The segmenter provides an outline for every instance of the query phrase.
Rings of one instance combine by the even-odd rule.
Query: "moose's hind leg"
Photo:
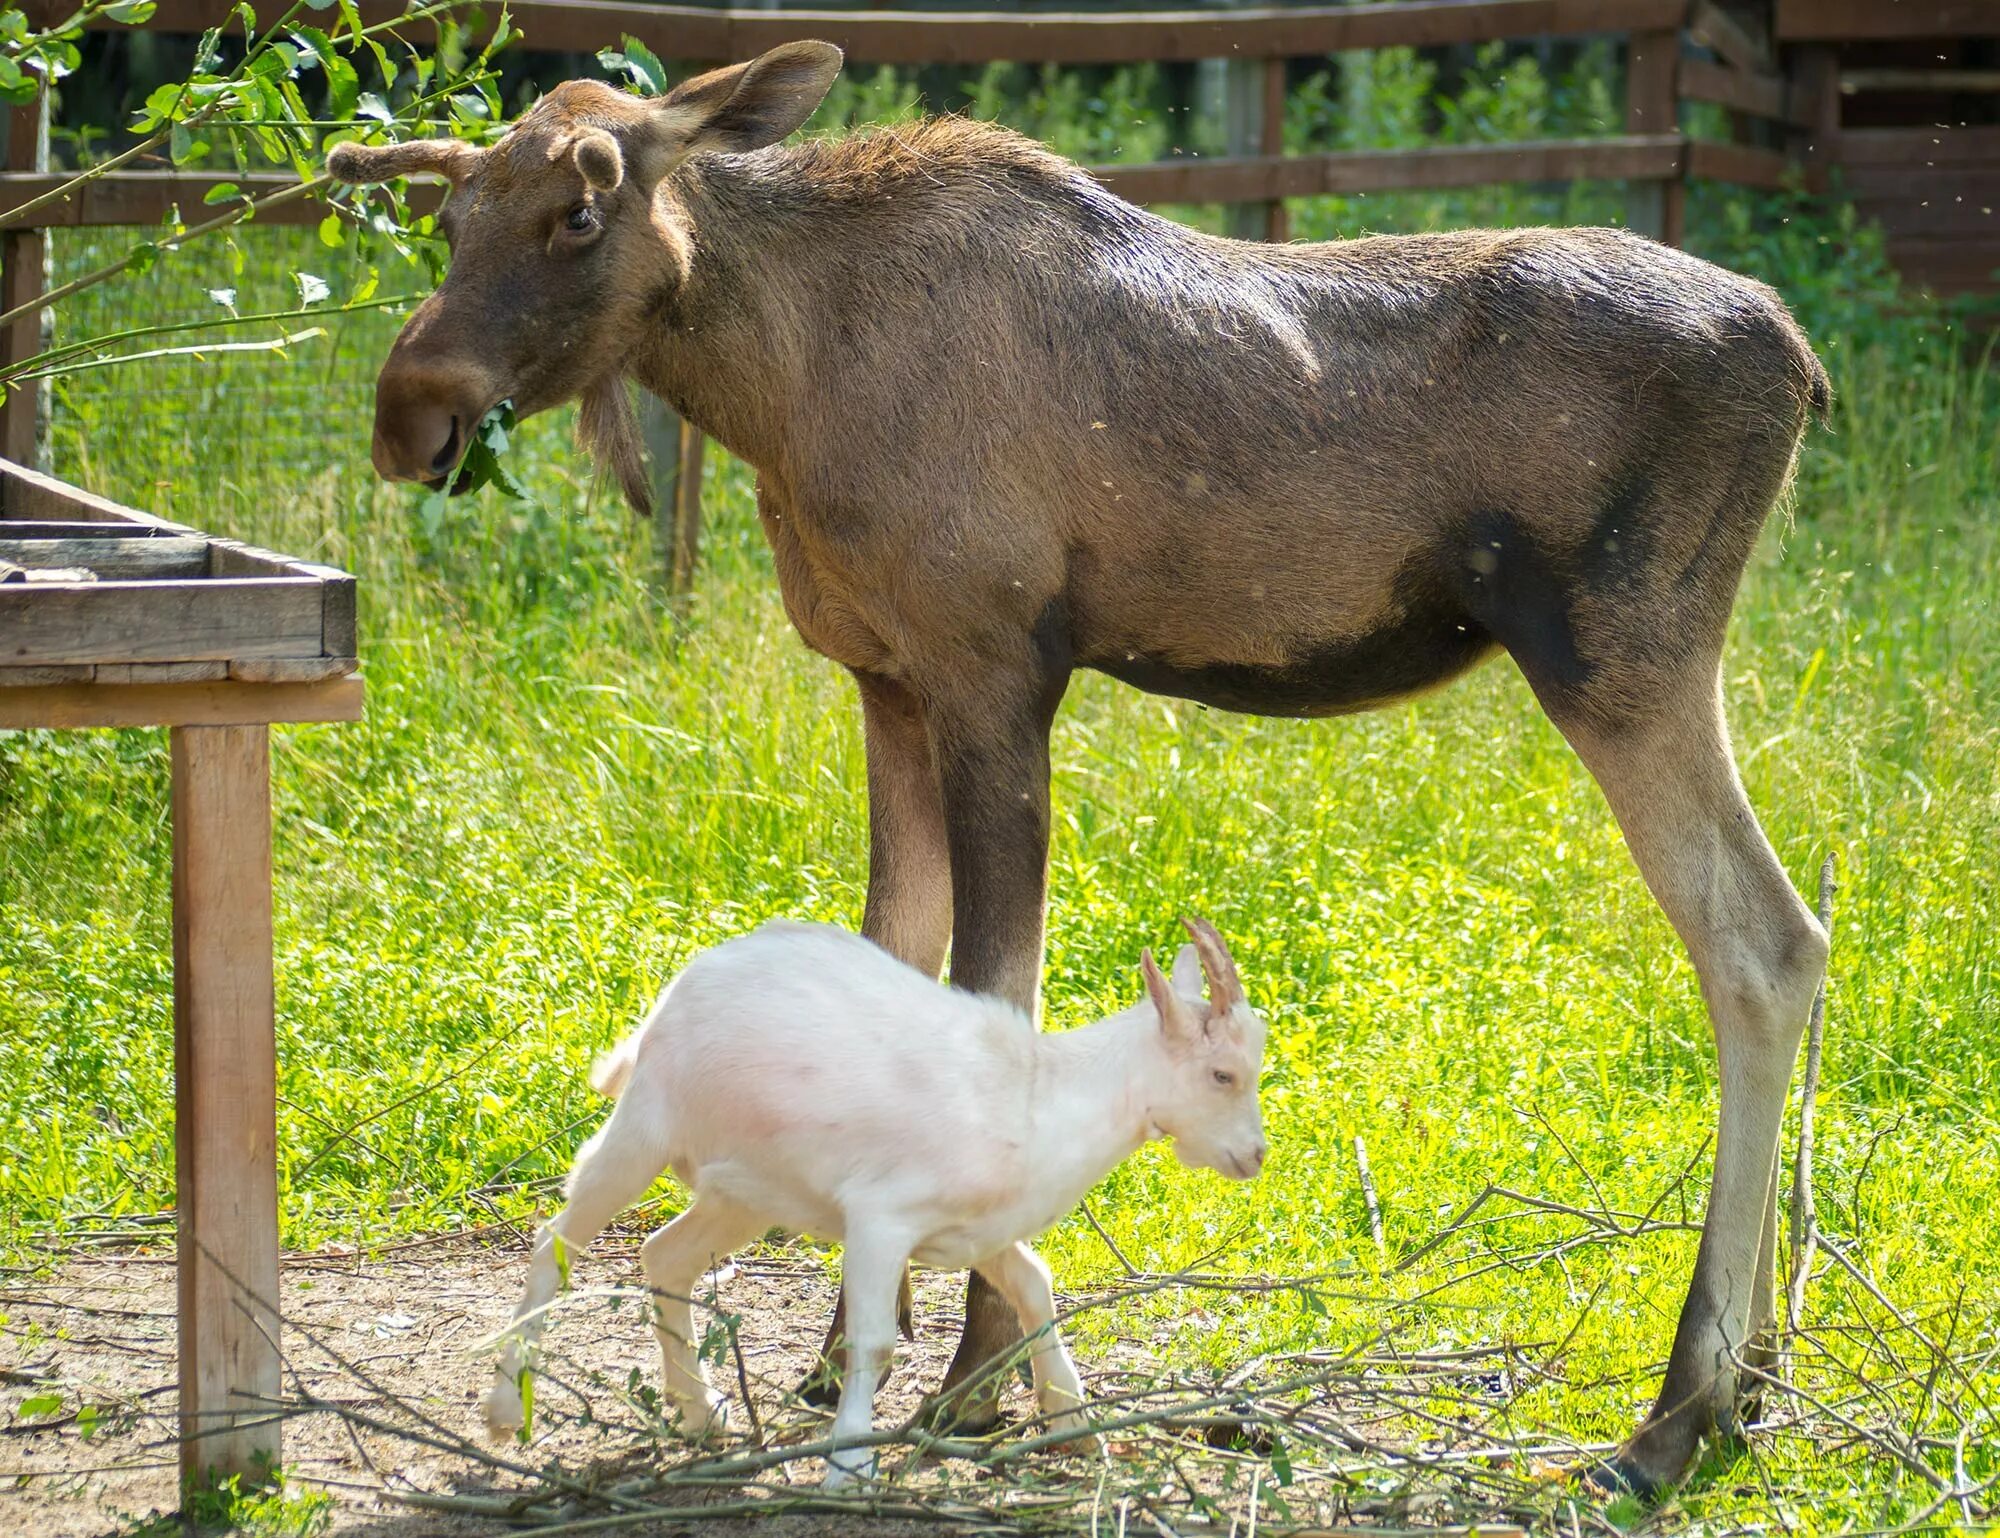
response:
[[[1740,1363],[1755,1359],[1755,1337],[1770,1329],[1773,1253],[1771,1200],[1778,1135],[1798,1046],[1827,952],[1826,934],[1793,888],[1748,803],[1731,756],[1713,664],[1643,711],[1608,720],[1590,712],[1551,711],[1605,792],[1644,878],[1681,938],[1697,970],[1717,1044],[1721,1100],[1713,1182],[1693,1277],[1658,1400],[1642,1425],[1602,1474],[1604,1481],[1653,1494],[1682,1476],[1704,1434],[1736,1427]]]

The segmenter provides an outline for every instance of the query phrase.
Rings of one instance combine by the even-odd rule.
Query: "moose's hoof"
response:
[[[997,1398],[970,1400],[947,1390],[925,1401],[920,1414],[920,1425],[931,1435],[941,1437],[976,1438],[990,1435],[1004,1427]]]
[[[1656,1505],[1672,1488],[1673,1482],[1650,1471],[1628,1449],[1584,1467],[1578,1472],[1584,1484],[1602,1497],[1632,1496],[1649,1506]]]
[[[796,1390],[796,1397],[804,1404],[819,1408],[831,1409],[837,1406],[841,1392],[841,1377],[839,1369],[828,1359],[822,1357],[803,1377]]]

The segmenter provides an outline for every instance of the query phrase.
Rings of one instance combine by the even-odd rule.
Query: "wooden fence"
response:
[[[1231,62],[1231,89],[1244,94],[1227,155],[1093,168],[1110,189],[1138,203],[1224,203],[1249,212],[1234,228],[1276,241],[1287,237],[1287,198],[1586,179],[1625,181],[1633,227],[1679,244],[1686,183],[1692,177],[1776,188],[1838,108],[1838,77],[1824,62],[1788,77],[1777,72],[1772,46],[1709,0],[1419,0],[1290,8],[1034,15],[780,10],[737,11],[607,0],[512,0],[510,15],[532,49],[589,53],[631,34],[665,57],[727,63],[801,37],[833,40],[856,62],[902,64]],[[1624,132],[1606,137],[1386,150],[1285,154],[1283,136],[1287,62],[1349,51],[1592,36],[1618,37],[1625,43],[1627,92]],[[297,184],[292,175],[123,170],[96,179],[17,222],[0,213],[0,286],[7,310],[32,300],[44,280],[46,227],[157,225],[173,208],[200,208],[207,189],[225,179],[254,196]],[[698,514],[699,436],[650,422],[665,542],[678,580],[691,573]],[[0,209],[11,209],[64,184],[48,170],[45,114],[33,106],[12,111],[0,188]],[[0,408],[0,455],[28,462],[37,457],[39,400],[32,389],[13,392]],[[1737,129],[1729,143],[1691,138],[1681,129],[1681,102],[1709,102],[1728,108]],[[147,30],[194,34],[213,24],[217,7],[199,0],[161,0]],[[0,363],[31,356],[41,349],[42,321],[31,314],[0,335]],[[259,212],[262,223],[317,223],[324,211],[303,199]],[[403,4],[358,0],[369,22],[401,15]]]

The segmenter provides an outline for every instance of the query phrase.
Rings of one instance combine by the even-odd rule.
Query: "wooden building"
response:
[[[1804,133],[1808,163],[1827,166],[1854,197],[1861,213],[1884,228],[1889,256],[1908,280],[1933,292],[2000,294],[2000,0],[1765,0],[1762,17],[1798,99],[1816,119]]]

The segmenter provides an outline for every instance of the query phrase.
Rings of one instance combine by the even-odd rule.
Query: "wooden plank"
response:
[[[1984,166],[1925,168],[1862,166],[1842,168],[1841,183],[1857,203],[1868,205],[1885,202],[1960,201],[1973,206],[1990,206],[2000,202],[2000,160]]]
[[[1770,72],[1776,68],[1776,58],[1768,34],[1751,28],[1710,0],[1693,0],[1688,17],[1687,28],[1690,38],[1699,45],[1708,48],[1729,65],[1740,71],[1752,73]]]
[[[204,575],[208,568],[208,542],[194,537],[16,538],[8,525],[0,522],[0,563],[13,563],[30,569],[81,567],[106,580],[186,578]]]
[[[1773,121],[1804,126],[1811,120],[1793,101],[1787,82],[1779,76],[1746,73],[1706,60],[1692,58],[1681,61],[1679,87],[1682,98],[1718,105]]]
[[[1688,175],[1740,185],[1768,189],[1782,188],[1796,169],[1794,162],[1780,152],[1749,145],[1691,141],[1688,147]],[[1810,172],[1806,180],[1811,184]]]
[[[1875,92],[1892,92],[1926,94],[2000,94],[2000,70],[1991,69],[1921,68],[1868,68],[1843,71],[1840,76],[1840,89],[1845,96]]]
[[[362,676],[352,674],[320,683],[256,684],[237,682],[117,684],[74,682],[41,687],[0,689],[0,728],[86,728],[350,721],[362,719],[364,697]]]
[[[1937,236],[1984,243],[2000,258],[2000,200],[1990,195],[1984,200],[1964,200],[1961,194],[1939,199],[1910,197],[1868,200],[1856,199],[1857,210],[1864,218],[1878,222],[1892,239],[1901,236]]]
[[[331,569],[320,567],[231,539],[210,537],[206,541],[209,552],[208,574],[214,577],[315,576]]]
[[[1115,193],[1139,203],[1229,201],[1486,185],[1503,182],[1673,177],[1679,171],[1684,146],[1677,135],[1661,134],[1587,140],[1551,140],[1527,143],[1429,147],[1415,150],[1359,151],[1280,157],[1190,159],[1135,166],[1099,166],[1091,171]]]
[[[1776,0],[1773,31],[1779,42],[1829,42],[1921,38],[1956,38],[2000,35],[2000,7],[1991,0]]]
[[[324,584],[322,596],[322,656],[351,659],[358,654],[357,596],[359,584],[354,576],[338,569],[329,567],[313,567],[312,571]]]
[[[261,684],[308,683],[347,675],[357,671],[359,664],[357,657],[350,655],[309,658],[234,659],[227,664],[227,676],[240,682]]]
[[[1400,46],[1435,47],[1510,38],[1612,34],[1637,29],[1680,28],[1687,15],[1688,0],[1389,0],[1346,6],[1091,14],[936,13],[728,10],[601,0],[517,0],[507,10],[529,49],[591,53],[629,32],[668,58],[728,61],[750,57],[782,42],[818,37],[841,45],[855,63],[982,63],[996,61],[1112,64],[1225,57],[1270,58]],[[205,0],[161,0],[148,31],[196,33],[214,23],[217,11]],[[363,19],[388,19],[402,13],[402,0],[360,0]],[[29,12],[47,9],[52,0],[37,0]]]
[[[1891,234],[1884,243],[1891,262],[1914,284],[1940,292],[1990,292],[2000,287],[2000,251],[1990,239],[1969,239],[1935,235],[1902,236]]]
[[[194,534],[194,529],[122,505],[11,460],[0,459],[0,518],[11,520],[57,521],[137,524],[157,533]]]
[[[14,666],[0,666],[0,691],[12,688],[42,688],[52,685],[92,682],[96,672],[95,666],[90,664],[69,664],[64,665]]]
[[[203,203],[210,188],[229,182],[254,198],[297,187],[296,175],[268,172],[180,172],[118,171],[109,173],[15,221],[10,211],[65,185],[71,178],[64,174],[9,172],[0,176],[0,228],[98,227],[151,226],[159,224],[176,209],[189,221],[218,212]],[[324,219],[329,204],[321,197],[296,199],[256,214],[259,225],[316,225]],[[412,182],[408,190],[408,202],[415,213],[433,212],[442,203],[443,189],[432,183]]]
[[[229,664],[219,660],[197,662],[98,664],[95,670],[95,680],[99,685],[114,684],[169,684],[215,682],[225,680],[229,675]]]
[[[116,539],[122,540],[177,539],[189,536],[167,533],[151,525],[72,520],[14,519],[0,512],[0,540],[87,540],[95,542]]]
[[[1830,158],[1843,165],[1882,165],[1912,169],[2000,161],[2000,127],[1937,127],[1842,129]]]
[[[176,582],[127,582],[0,584],[0,665],[94,662],[177,661],[318,655],[323,636],[322,583],[312,578],[201,579]]]
[[[276,1090],[268,727],[263,725],[179,726],[171,733],[180,1435],[183,1483],[234,1475],[259,1483],[279,1456],[279,1423],[271,1406],[280,1390],[276,1160]]]

